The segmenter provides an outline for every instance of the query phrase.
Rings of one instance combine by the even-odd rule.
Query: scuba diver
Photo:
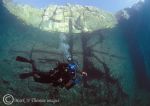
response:
[[[36,68],[35,63],[32,59],[28,59],[20,56],[17,56],[16,59],[16,61],[25,62],[30,63],[32,66],[32,72],[24,73],[22,73],[18,76],[22,79],[25,79],[29,77],[33,77],[33,78],[35,82],[44,83],[50,84],[51,82],[52,86],[57,87],[57,86],[62,88],[64,87],[68,90],[74,86],[74,85],[79,83],[81,79],[81,77],[77,76],[77,72],[80,76],[86,77],[87,75],[87,73],[83,71],[82,72],[78,72],[78,65],[74,63],[72,59],[69,57],[67,60],[69,61],[65,63],[62,63],[58,62],[56,67],[48,72],[44,72],[40,71]]]

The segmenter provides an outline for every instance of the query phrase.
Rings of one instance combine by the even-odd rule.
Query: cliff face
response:
[[[32,25],[46,31],[53,32],[69,32],[69,22],[71,19],[73,28],[73,33],[88,32],[89,32],[101,29],[110,28],[114,27],[116,23],[116,20],[114,16],[102,10],[100,10],[94,7],[89,6],[73,5],[67,4],[63,6],[54,5],[50,5],[50,6],[44,9],[37,9],[26,5],[12,4],[14,3],[4,1],[6,7],[9,11],[20,19],[24,21],[24,23],[29,24],[27,25]]]

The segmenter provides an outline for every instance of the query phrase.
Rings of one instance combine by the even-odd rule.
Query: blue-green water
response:
[[[83,33],[75,34],[70,32],[70,34],[74,39],[72,41],[70,36],[67,36],[65,43],[70,46],[68,51],[79,64],[80,70],[85,70],[88,74],[88,78],[84,81],[79,84],[68,91],[65,89],[59,89],[59,102],[55,104],[48,102],[34,102],[20,103],[16,102],[11,105],[16,106],[27,106],[25,105],[34,106],[49,106],[53,105],[64,106],[129,106],[150,106],[150,100],[149,102],[150,94],[150,48],[149,44],[150,40],[150,15],[149,11],[150,7],[150,3],[148,0],[141,4],[141,8],[138,9],[134,7],[126,10],[131,18],[125,19],[119,12],[116,16],[118,20],[118,24],[114,28],[110,29],[102,29],[88,33]],[[0,106],[6,105],[2,101],[4,94],[10,94],[19,99],[27,98],[48,99],[53,95],[53,87],[48,85],[36,83],[32,78],[21,80],[18,75],[23,72],[30,72],[31,68],[30,64],[20,63],[15,61],[16,56],[23,56],[27,58],[31,58],[36,61],[36,65],[41,71],[46,71],[55,66],[55,62],[41,61],[41,59],[55,59],[61,61],[65,61],[65,53],[63,55],[62,51],[67,52],[62,49],[65,49],[66,45],[60,46],[62,44],[61,40],[62,32],[47,32],[29,25],[24,24],[24,22],[13,15],[6,9],[0,0],[0,99]],[[87,84],[90,86],[83,86]]]

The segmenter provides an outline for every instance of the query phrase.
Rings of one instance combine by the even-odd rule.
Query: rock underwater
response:
[[[112,14],[109,13],[91,6],[87,6],[75,5],[67,4],[62,6],[56,5],[50,5],[46,8],[40,9],[34,8],[30,6],[26,5],[22,5],[16,4],[9,2],[4,2],[6,7],[9,11],[20,19],[24,21],[24,23],[29,24],[27,25],[32,25],[35,27],[37,27],[45,31],[54,32],[69,32],[69,20],[73,21],[72,22],[73,29],[72,32],[75,33],[81,33],[82,31],[86,32],[90,32],[95,31],[101,29],[110,28],[114,27],[117,22],[115,18]]]

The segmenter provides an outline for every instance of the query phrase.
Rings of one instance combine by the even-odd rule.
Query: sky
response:
[[[98,8],[103,9],[110,12],[114,13],[124,8],[129,7],[130,7],[135,3],[139,1],[145,1],[143,0],[13,0],[14,2],[22,4],[28,4],[34,6],[32,7],[42,8],[46,7],[50,4],[53,4],[62,5],[67,3],[74,4],[86,5],[95,6]]]

